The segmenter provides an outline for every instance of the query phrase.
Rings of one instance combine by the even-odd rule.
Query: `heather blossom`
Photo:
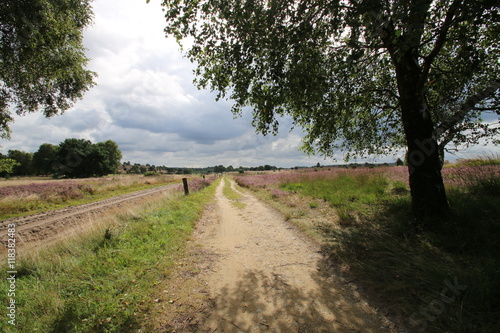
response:
[[[57,196],[66,199],[73,199],[83,197],[86,193],[91,194],[95,193],[93,187],[88,184],[73,182],[62,182],[58,183],[35,183],[23,185],[0,187],[0,198],[9,196],[24,197],[32,195],[37,195],[43,199],[49,199],[50,197]]]
[[[203,179],[200,178],[196,178],[188,180],[188,185],[190,193],[191,192],[197,192],[210,185],[216,178],[215,176],[214,176]],[[179,187],[180,189],[183,187]]]
[[[240,176],[235,178],[236,182],[241,186],[249,188],[275,188],[282,184],[335,178],[344,175],[349,176],[374,175],[378,174],[394,182],[400,182],[409,186],[409,173],[407,167],[403,166],[394,166],[392,167],[346,169],[348,168],[331,168],[318,170],[314,169],[307,169],[295,171],[289,171],[278,173],[272,173],[256,175],[250,175]],[[449,168],[444,168],[442,172],[445,185],[461,187],[473,185],[480,181],[493,181],[500,178],[500,166],[496,165],[490,166],[469,166]]]

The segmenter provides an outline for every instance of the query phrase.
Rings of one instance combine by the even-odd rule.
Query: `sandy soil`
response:
[[[53,210],[31,215],[4,220],[0,224],[0,243],[5,246],[0,246],[0,260],[4,259],[6,254],[6,245],[8,241],[7,233],[9,224],[16,224],[16,250],[25,250],[39,244],[43,245],[53,241],[70,229],[88,222],[102,214],[111,210],[119,208],[125,204],[135,201],[142,200],[145,198],[178,188],[179,184],[173,184],[127,194],[95,202]]]
[[[368,304],[355,290],[350,284],[323,267],[319,247],[304,236],[278,213],[251,195],[240,191],[235,183],[231,181],[231,187],[242,195],[241,204],[236,205],[223,195],[224,181],[216,190],[216,208],[208,211],[196,233],[195,240],[205,253],[212,253],[211,268],[199,276],[206,280],[205,284],[210,301],[210,305],[200,318],[196,319],[196,331],[201,332],[383,332],[394,332],[393,325]]]

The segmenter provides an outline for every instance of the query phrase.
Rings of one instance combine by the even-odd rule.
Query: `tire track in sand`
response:
[[[130,193],[94,202],[52,210],[25,216],[7,219],[0,223],[0,243],[4,245],[1,247],[0,254],[6,254],[6,245],[8,241],[8,224],[16,224],[16,248],[25,247],[34,243],[42,241],[48,243],[64,231],[87,222],[92,218],[104,212],[114,208],[120,207],[128,202],[139,200],[149,196],[156,195],[179,187],[179,184],[172,184]]]

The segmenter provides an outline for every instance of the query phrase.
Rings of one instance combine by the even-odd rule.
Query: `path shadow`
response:
[[[367,310],[367,304],[342,281],[320,268],[312,275],[316,288],[303,289],[292,286],[285,277],[278,275],[269,276],[262,271],[250,270],[240,277],[235,287],[224,287],[217,298],[213,300],[212,311],[203,325],[202,332],[312,332],[316,333],[331,332],[390,332],[390,328],[381,328],[382,322],[377,316]]]

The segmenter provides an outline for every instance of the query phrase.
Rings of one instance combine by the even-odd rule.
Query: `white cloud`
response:
[[[198,91],[193,84],[193,64],[182,56],[174,38],[165,38],[163,30],[165,23],[159,0],[153,1],[149,4],[139,0],[95,0],[93,4],[95,15],[95,24],[86,30],[84,42],[90,59],[89,68],[98,73],[97,86],[92,89],[70,110],[63,115],[46,119],[38,113],[16,118],[11,141],[1,141],[2,150],[15,149],[34,152],[45,142],[57,144],[67,138],[75,137],[89,139],[95,142],[109,140],[117,142],[126,161],[172,166],[206,166],[213,165],[254,166],[266,164],[288,167],[302,165],[328,164],[333,162],[317,156],[310,158],[298,150],[303,133],[297,129],[289,133],[291,123],[290,119],[281,120],[280,131],[276,137],[257,135],[251,124],[251,111],[244,112],[243,117],[234,119],[230,111],[231,103],[226,101],[215,102],[215,94],[207,91]],[[395,161],[392,156],[377,161]],[[338,162],[342,161],[343,155],[339,154]]]

